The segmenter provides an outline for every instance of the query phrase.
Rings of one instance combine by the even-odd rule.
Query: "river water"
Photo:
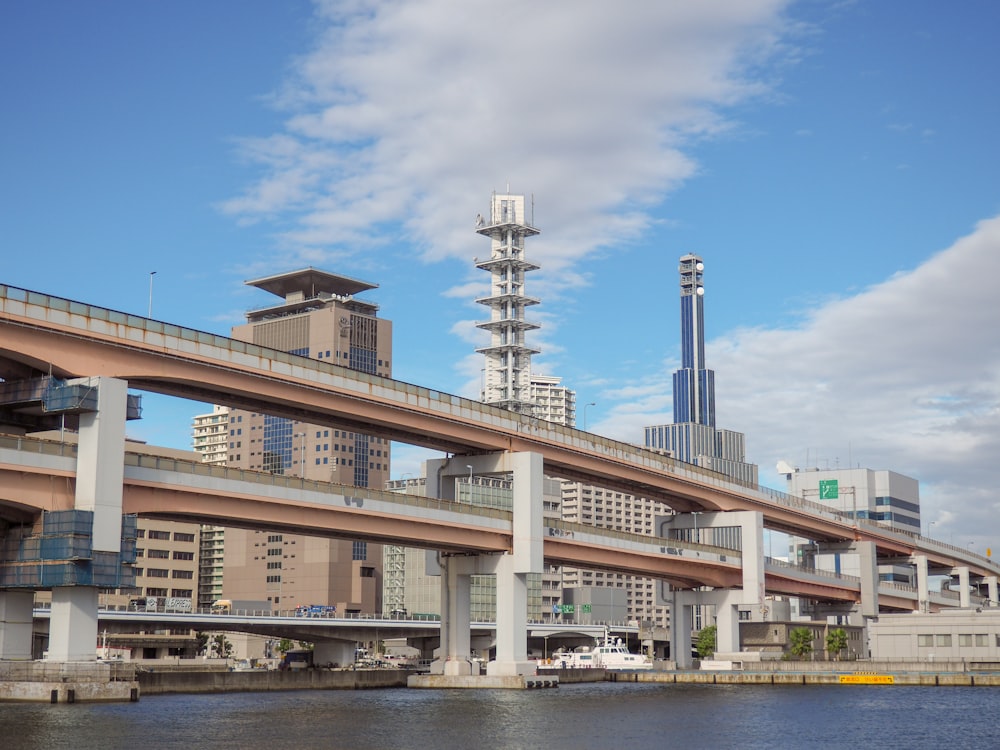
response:
[[[424,690],[412,689],[150,696],[131,704],[0,704],[0,750],[96,750],[180,748],[270,750],[323,748],[361,750],[528,750],[583,750],[602,748],[621,750],[720,748],[857,748],[958,749],[1000,747],[1000,689],[983,687],[825,686],[739,686],[597,683],[538,690]]]

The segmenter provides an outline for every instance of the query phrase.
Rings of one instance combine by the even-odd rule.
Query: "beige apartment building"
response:
[[[364,542],[227,528],[224,541],[222,595],[231,600],[270,601],[276,609],[285,610],[308,604],[334,605],[343,613],[381,613],[382,546]],[[315,359],[338,368],[347,368],[377,375],[391,376],[392,322],[377,317],[378,305],[356,298],[377,285],[311,268],[248,281],[251,286],[279,297],[279,302],[246,313],[246,323],[232,329],[232,338]],[[355,486],[384,487],[390,472],[390,446],[387,440],[328,425],[318,425],[231,408],[227,420],[226,464],[232,467],[300,476],[310,479]],[[208,429],[199,436],[196,426],[195,442],[203,436],[206,456],[216,436]]]

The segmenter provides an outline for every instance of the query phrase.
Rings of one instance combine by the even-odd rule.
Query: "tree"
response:
[[[793,655],[798,658],[804,658],[812,653],[813,649],[813,633],[811,629],[806,627],[798,627],[792,629],[789,634],[790,644],[790,650]]]
[[[714,654],[716,650],[717,636],[717,625],[712,625],[703,629],[698,633],[696,643],[696,649],[701,659],[710,659]]]
[[[227,658],[231,657],[233,650],[233,645],[226,638],[224,634],[216,634],[211,641],[211,651],[216,654],[219,658]]]
[[[826,637],[826,645],[827,653],[835,658],[839,658],[840,654],[847,648],[848,642],[848,637],[846,631],[842,628],[836,628],[829,631]]]
[[[281,638],[278,644],[277,648],[278,652],[283,655],[293,648],[293,640],[286,638]]]

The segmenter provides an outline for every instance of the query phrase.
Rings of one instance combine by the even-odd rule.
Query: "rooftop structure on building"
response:
[[[491,239],[490,256],[484,260],[476,259],[476,267],[490,272],[490,296],[475,300],[490,308],[490,320],[476,325],[489,332],[490,342],[488,346],[477,349],[486,359],[481,400],[518,413],[533,414],[531,399],[531,355],[539,352],[526,344],[526,333],[540,326],[525,319],[525,309],[540,301],[525,295],[525,273],[539,268],[525,259],[525,239],[539,233],[527,216],[524,195],[493,193],[488,218],[478,215],[476,222],[476,232]]]
[[[674,421],[669,424],[645,427],[645,446],[651,449],[668,452],[680,460],[698,465],[742,481],[756,484],[758,479],[757,465],[745,462],[745,439],[742,433],[716,428],[715,372],[706,367],[705,355],[704,302],[704,262],[700,256],[689,254],[681,257],[678,270],[680,278],[681,366],[673,375],[673,407]]]

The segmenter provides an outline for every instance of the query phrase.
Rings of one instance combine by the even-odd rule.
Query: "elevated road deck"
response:
[[[108,376],[127,380],[133,388],[252,410],[355,431],[458,454],[504,451],[540,453],[549,475],[589,482],[662,501],[678,511],[721,510],[757,510],[763,514],[765,527],[820,541],[862,540],[874,542],[881,558],[925,554],[933,567],[968,567],[972,575],[997,576],[1000,565],[969,551],[845,517],[824,506],[766,488],[742,485],[717,474],[661,456],[639,447],[492,407],[472,400],[207,333],[0,284],[0,375],[7,377],[44,373],[61,377]]]

